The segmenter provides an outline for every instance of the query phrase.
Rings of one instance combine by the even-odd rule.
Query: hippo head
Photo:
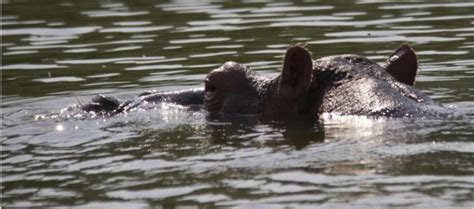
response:
[[[210,112],[236,113],[249,114],[255,114],[259,112],[260,105],[258,83],[261,82],[265,82],[253,71],[246,66],[235,62],[226,62],[226,63],[210,72],[205,79],[205,90],[204,102],[206,110]]]
[[[308,94],[311,84],[312,61],[310,52],[303,45],[296,45],[289,48],[285,55],[281,74],[273,79],[264,77],[251,70],[247,66],[233,62],[227,62],[218,68],[210,72],[205,79],[205,93],[204,104],[207,111],[212,112],[230,113],[251,114],[257,114],[262,113],[268,116],[291,113],[303,113],[308,107]]]
[[[314,115],[326,112],[330,112],[352,115],[372,115],[381,116],[400,117],[420,115],[420,107],[433,104],[431,99],[412,87],[414,84],[418,66],[417,59],[414,51],[408,45],[404,44],[393,52],[388,58],[385,65],[382,66],[371,60],[365,57],[353,54],[324,57],[314,61],[313,82],[319,85],[319,91],[311,92],[311,108]]]

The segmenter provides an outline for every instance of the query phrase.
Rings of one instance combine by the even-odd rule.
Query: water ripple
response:
[[[172,197],[181,196],[191,193],[195,191],[203,189],[208,188],[208,186],[200,185],[192,185],[183,187],[163,188],[155,189],[136,191],[122,190],[112,191],[107,193],[108,197],[117,198],[125,200],[136,199],[146,199],[159,200]]]
[[[464,3],[445,3],[431,4],[427,3],[421,4],[417,4],[397,5],[381,6],[378,8],[388,10],[412,9],[420,9],[435,8],[439,7],[444,8],[449,8],[464,7],[462,8],[469,7],[474,7],[474,3],[470,2],[466,2]]]
[[[471,207],[474,168],[472,135],[474,62],[472,52],[474,45],[473,2],[403,2],[392,0],[360,0],[337,2],[254,0],[231,1],[211,0],[176,0],[165,2],[99,1],[87,0],[70,2],[46,1],[40,4],[31,0],[4,1],[2,5],[2,108],[0,145],[2,161],[2,203],[5,207],[130,208],[188,207],[192,204],[201,203],[209,207],[250,208],[302,208],[309,207],[340,208],[443,207]],[[324,114],[314,124],[295,121],[261,121],[251,116],[216,116],[207,114],[200,106],[187,107],[166,103],[144,103],[135,110],[112,117],[84,113],[77,108],[77,103],[87,103],[94,94],[104,94],[122,101],[135,98],[146,90],[167,91],[202,87],[204,78],[209,71],[230,60],[242,63],[268,77],[279,75],[285,51],[289,44],[304,41],[315,57],[350,53],[361,54],[381,63],[400,43],[409,42],[417,52],[420,65],[416,87],[437,101],[455,109],[457,117],[435,120],[405,120]]]
[[[190,39],[172,40],[168,41],[172,44],[186,44],[195,43],[212,42],[221,42],[230,40],[230,38],[224,37],[217,37],[213,38],[198,38]]]
[[[169,29],[174,27],[170,26],[151,26],[149,27],[141,26],[139,27],[129,27],[111,28],[106,28],[99,30],[99,32],[104,33],[137,33],[150,32],[164,30]]]
[[[1,67],[3,71],[4,70],[29,70],[46,69],[65,68],[67,67],[55,64],[13,64],[11,65],[6,65]]]
[[[68,36],[73,36],[77,34],[81,34],[90,33],[95,31],[99,29],[101,29],[101,27],[71,27],[69,28],[28,28],[8,29],[2,28],[2,31],[1,36],[21,35],[25,34],[29,35],[46,36],[59,36],[63,37]]]
[[[165,58],[161,56],[153,56],[151,57],[126,57],[114,58],[94,59],[74,60],[67,60],[57,61],[58,64],[95,64],[114,63],[121,62],[132,63],[136,63],[142,61],[147,61],[162,60]]]
[[[131,39],[129,40],[124,40],[105,42],[101,43],[81,44],[66,44],[52,45],[48,45],[42,46],[44,45],[36,46],[22,46],[10,47],[7,49],[12,50],[27,50],[42,49],[46,49],[67,48],[82,48],[95,46],[116,45],[126,44],[143,43],[153,42],[153,39],[138,39],[140,40],[135,39]]]
[[[123,17],[136,16],[140,16],[145,15],[150,13],[147,11],[137,11],[133,12],[127,11],[118,11],[100,10],[95,10],[93,11],[85,11],[80,13],[82,14],[92,18],[93,17]]]

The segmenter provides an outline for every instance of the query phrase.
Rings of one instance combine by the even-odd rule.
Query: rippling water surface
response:
[[[341,1],[311,0],[299,1],[245,0],[235,1],[213,0],[136,1],[128,0],[35,1],[31,0],[2,0],[1,33],[2,65],[1,171],[1,205],[6,206],[54,206],[89,208],[310,208],[316,206],[327,208],[359,207],[388,208],[420,207],[425,208],[472,208],[474,204],[474,101],[474,3],[470,1],[397,1],[367,0]],[[409,42],[417,51],[421,67],[416,86],[437,101],[456,110],[456,118],[430,120],[396,119],[324,115],[316,123],[298,120],[263,122],[250,117],[213,118],[201,110],[196,111],[170,104],[162,104],[150,109],[108,118],[67,118],[60,110],[78,101],[84,102],[99,93],[126,99],[151,89],[164,91],[200,87],[207,72],[229,60],[241,62],[270,77],[277,74],[286,46],[305,41],[315,57],[346,53],[362,54],[381,63],[400,43]]]

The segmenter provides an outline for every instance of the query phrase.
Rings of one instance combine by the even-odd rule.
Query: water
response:
[[[376,208],[471,208],[474,204],[474,149],[473,132],[474,110],[474,18],[472,1],[420,1],[406,2],[367,0],[350,1],[303,1],[293,2],[264,0],[218,1],[172,1],[160,2],[141,0],[62,1],[2,0],[2,55],[1,206],[60,206],[70,208],[311,208],[371,207]],[[325,115],[315,122],[292,119],[281,121],[259,121],[251,116],[217,117],[171,104],[163,104],[149,109],[109,118],[67,118],[60,110],[80,100],[84,102],[99,93],[127,99],[151,88],[164,91],[200,87],[207,72],[228,60],[241,62],[266,75],[276,75],[287,45],[305,41],[315,57],[346,53],[361,54],[382,63],[392,50],[404,42],[409,42],[417,51],[421,67],[415,86],[445,106],[456,108],[456,117],[445,119],[396,119]]]

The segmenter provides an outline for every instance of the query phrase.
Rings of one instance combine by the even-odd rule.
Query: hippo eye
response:
[[[205,91],[207,92],[211,92],[216,90],[216,87],[212,85],[207,81],[205,83]]]

